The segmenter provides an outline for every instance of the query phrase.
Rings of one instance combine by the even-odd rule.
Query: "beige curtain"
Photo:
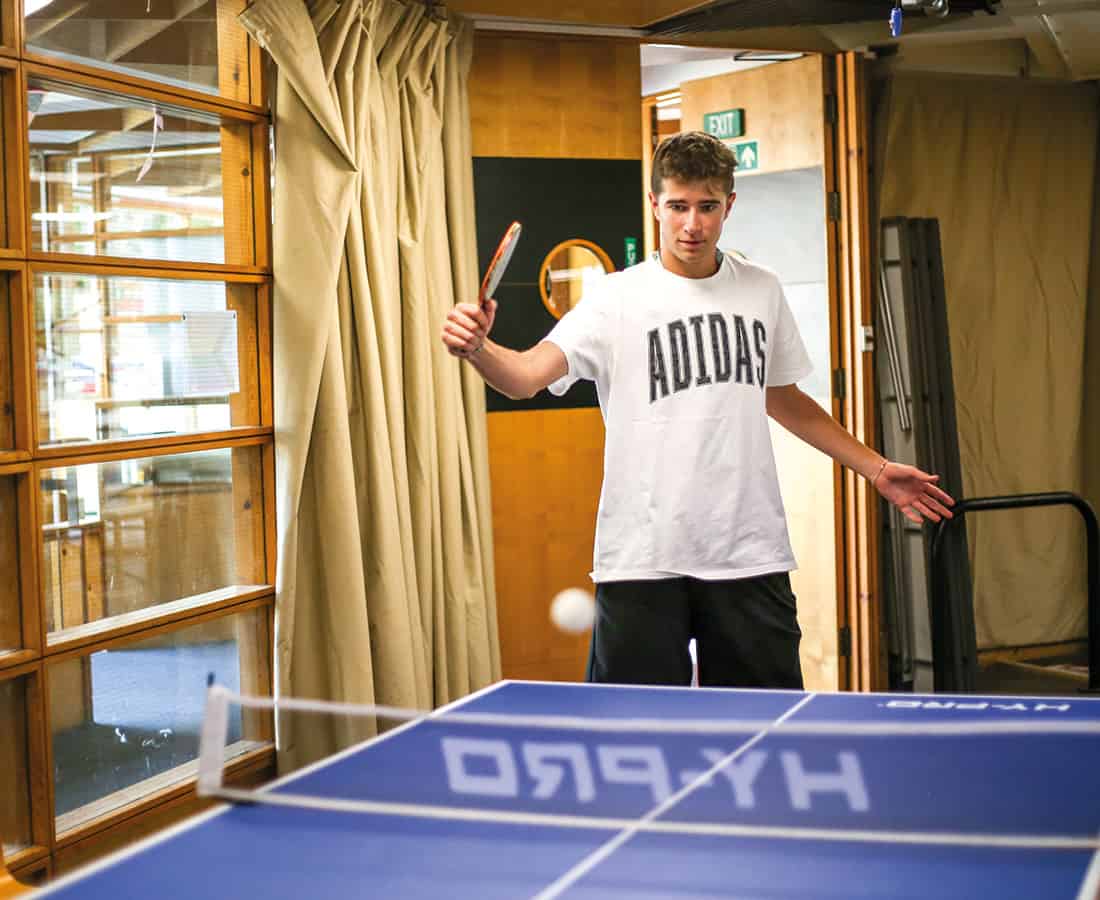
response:
[[[275,93],[274,338],[278,548],[276,635],[277,690],[281,695],[428,708],[463,695],[499,677],[483,387],[442,349],[438,334],[447,308],[476,289],[477,270],[467,88],[473,33],[465,19],[433,19],[422,5],[386,0],[257,0],[240,19],[274,61],[278,74]],[[279,721],[280,768],[286,771],[366,735],[367,722],[289,715]]]
[[[965,495],[977,496],[1085,489],[1085,335],[1097,140],[1097,93],[1092,87],[912,74],[893,77],[876,109],[876,176],[879,216],[935,217],[940,221]],[[968,515],[979,648],[1017,646],[1082,638],[1086,631],[1083,529],[1075,512],[1066,508]]]

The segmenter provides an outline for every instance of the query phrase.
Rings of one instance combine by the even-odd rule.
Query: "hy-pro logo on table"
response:
[[[722,784],[731,791],[737,809],[750,810],[757,806],[755,786],[762,772],[779,767],[793,810],[809,811],[814,794],[836,794],[844,798],[851,812],[867,812],[870,808],[869,795],[857,755],[850,751],[838,751],[834,770],[808,771],[798,752],[753,750],[734,756],[729,750],[701,749],[700,768],[672,772],[661,747],[649,745],[598,745],[592,748],[582,743],[521,741],[516,747],[506,740],[443,737],[442,749],[450,791],[457,794],[504,798],[521,797],[521,769],[534,786],[530,796],[545,801],[565,791],[573,793],[578,803],[590,803],[597,797],[597,784],[636,786],[650,790],[654,804],[665,802],[679,787],[690,785],[705,789]],[[595,762],[593,766],[590,750],[594,750]]]
[[[948,711],[953,710],[963,712],[978,711],[1005,712],[1069,712],[1072,708],[1070,703],[1025,702],[963,701],[905,700],[892,700],[878,705],[882,708],[891,709]]]

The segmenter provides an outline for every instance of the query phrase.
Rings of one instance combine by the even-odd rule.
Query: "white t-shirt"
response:
[[[776,472],[763,386],[787,385],[808,376],[812,367],[776,275],[767,269],[727,254],[714,276],[695,280],[669,273],[656,258],[600,279],[547,336],[568,358],[568,374],[548,387],[560,396],[579,378],[594,381],[606,428],[604,477],[597,522],[592,578],[596,582],[689,576],[712,580],[733,579],[795,569]]]

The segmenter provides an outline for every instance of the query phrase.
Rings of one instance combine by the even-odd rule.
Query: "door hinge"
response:
[[[839,629],[838,636],[838,654],[842,657],[850,657],[852,652],[852,645],[851,630],[849,626],[844,626]]]
[[[834,125],[838,124],[838,107],[836,94],[826,94],[824,97],[824,108],[825,120],[827,124]]]
[[[833,369],[833,389],[834,397],[839,400],[844,400],[846,397],[846,374],[845,370],[841,368]]]
[[[828,209],[828,214],[829,220],[839,222],[841,219],[841,198],[839,192],[834,191],[828,193],[827,197]]]

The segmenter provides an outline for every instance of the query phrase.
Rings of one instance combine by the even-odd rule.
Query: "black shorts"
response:
[[[657,580],[607,582],[596,585],[596,612],[586,676],[589,682],[664,685],[689,685],[692,681],[692,662],[689,652],[689,639],[695,639],[700,686],[749,687],[803,689],[799,652],[801,632],[797,622],[796,601],[786,572],[735,580],[709,581],[686,577]]]

